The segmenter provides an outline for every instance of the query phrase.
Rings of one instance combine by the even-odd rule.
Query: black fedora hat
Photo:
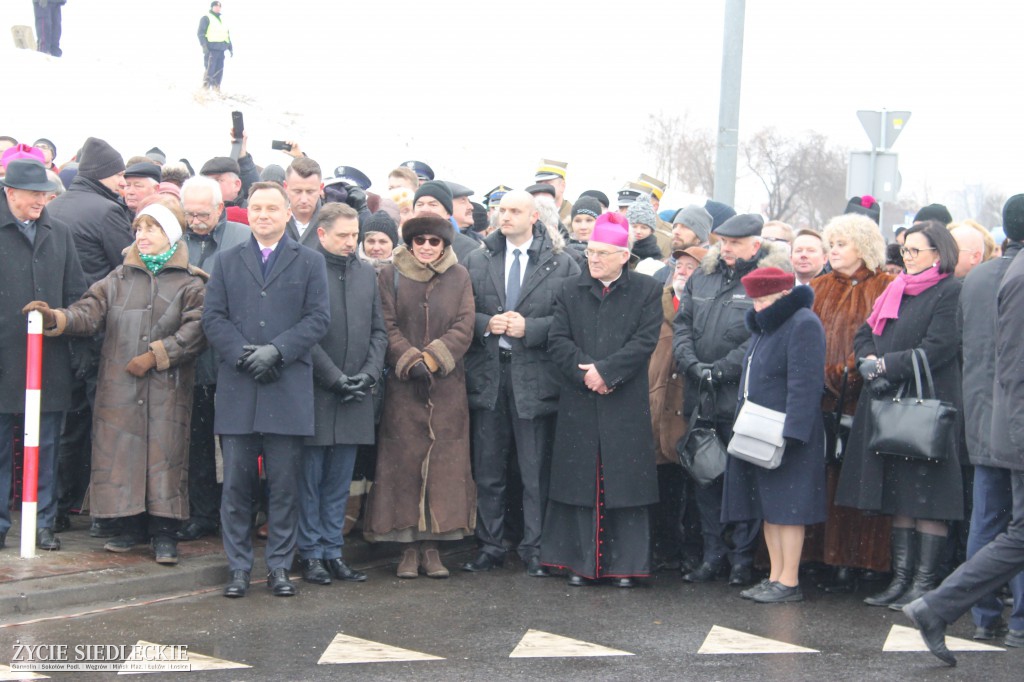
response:
[[[49,192],[56,190],[56,184],[49,179],[42,163],[33,159],[18,159],[10,162],[7,167],[6,174],[0,181],[3,186],[21,190]]]

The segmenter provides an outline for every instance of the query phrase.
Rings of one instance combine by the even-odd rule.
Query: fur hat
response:
[[[1004,205],[1002,212],[1003,230],[1007,238],[1019,242],[1024,241],[1024,194],[1018,194],[1009,198]]]
[[[393,247],[398,246],[398,235],[396,222],[384,211],[378,211],[367,218],[361,228],[363,239],[368,233],[377,232],[384,234],[390,238]]]
[[[423,183],[417,190],[414,196],[413,203],[414,207],[417,200],[424,196],[429,196],[437,200],[445,209],[449,216],[453,213],[453,196],[447,185],[444,182],[432,180]],[[408,243],[408,238],[404,240]]]
[[[78,174],[83,177],[95,180],[102,180],[125,171],[125,164],[122,156],[107,142],[99,138],[89,137],[85,142],[79,162]]]
[[[759,267],[740,279],[749,298],[755,299],[792,289],[795,285],[794,275],[775,267]]]
[[[871,219],[877,224],[880,217],[880,208],[878,203],[870,194],[858,197],[852,197],[849,201],[844,212],[846,215],[851,213],[864,215]]]
[[[429,235],[436,236],[442,239],[446,246],[450,246],[454,236],[454,228],[449,220],[432,214],[427,214],[409,219],[402,227],[403,242],[410,245],[414,237],[421,235]],[[442,184],[431,181],[424,185],[435,184]]]

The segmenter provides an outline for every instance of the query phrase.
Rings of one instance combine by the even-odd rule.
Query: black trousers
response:
[[[543,520],[547,498],[548,474],[554,427],[554,415],[527,419],[520,418],[516,409],[514,392],[511,379],[512,363],[503,360],[500,364],[498,400],[494,410],[474,410],[472,424],[472,440],[478,511],[476,534],[483,551],[495,557],[503,557],[504,548],[507,478],[509,459],[515,451],[522,486],[523,536],[517,550],[524,562],[539,554]]]
[[[46,7],[42,7],[33,2],[37,39],[37,51],[43,52],[58,57],[62,56],[62,51],[59,46],[62,30],[62,5],[55,0],[48,3]]]
[[[254,561],[252,538],[252,520],[259,493],[259,478],[258,457],[262,453],[269,487],[268,534],[265,554],[268,571],[291,568],[297,541],[298,507],[298,484],[301,473],[303,437],[271,434],[221,435],[224,470],[221,510],[221,534],[230,569],[252,571]]]
[[[1006,531],[987,544],[949,576],[940,586],[923,597],[926,604],[947,624],[953,623],[976,603],[986,597],[1016,576],[1024,567],[1024,471],[1014,471],[1011,476],[1013,502],[1012,519]]]
[[[71,409],[66,411],[58,449],[58,505],[57,512],[59,516],[66,516],[73,510],[80,510],[90,482],[91,468],[91,455],[92,407],[95,397],[98,367],[92,366],[84,379],[72,379]]]
[[[214,405],[215,385],[195,385],[194,391],[190,431],[189,464],[189,487],[190,519],[208,526],[216,526],[219,520],[221,495],[221,486],[216,479],[216,444],[214,432]]]
[[[219,88],[221,84],[225,59],[225,50],[211,48],[204,60],[206,62],[207,68],[204,84],[208,87],[215,87]]]

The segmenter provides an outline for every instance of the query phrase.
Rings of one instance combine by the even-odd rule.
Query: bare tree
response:
[[[764,187],[768,200],[764,209],[768,218],[810,227],[820,227],[828,218],[841,212],[846,201],[845,194],[846,156],[844,149],[830,145],[826,136],[812,131],[798,137],[788,137],[774,128],[764,128],[742,145],[748,168]]]
[[[965,185],[953,197],[951,202],[953,211],[967,218],[973,219],[985,226],[990,228],[1002,224],[1002,207],[1006,200],[1005,194],[995,191],[990,187],[982,183]]]
[[[691,193],[712,196],[714,189],[714,162],[715,140],[710,130],[690,127],[686,117],[670,117],[663,115],[650,115],[644,141],[644,148],[654,159],[657,170],[660,175]]]

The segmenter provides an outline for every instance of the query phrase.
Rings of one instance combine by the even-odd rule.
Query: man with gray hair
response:
[[[192,409],[189,461],[189,493],[190,519],[176,532],[179,540],[190,541],[215,533],[218,526],[220,503],[220,488],[216,479],[214,425],[214,398],[217,376],[217,359],[212,347],[208,347],[197,360]],[[220,184],[210,177],[196,176],[186,181],[181,189],[182,201],[188,229],[182,237],[188,247],[189,263],[209,273],[213,271],[219,253],[246,241],[251,233],[246,225],[226,220]]]

